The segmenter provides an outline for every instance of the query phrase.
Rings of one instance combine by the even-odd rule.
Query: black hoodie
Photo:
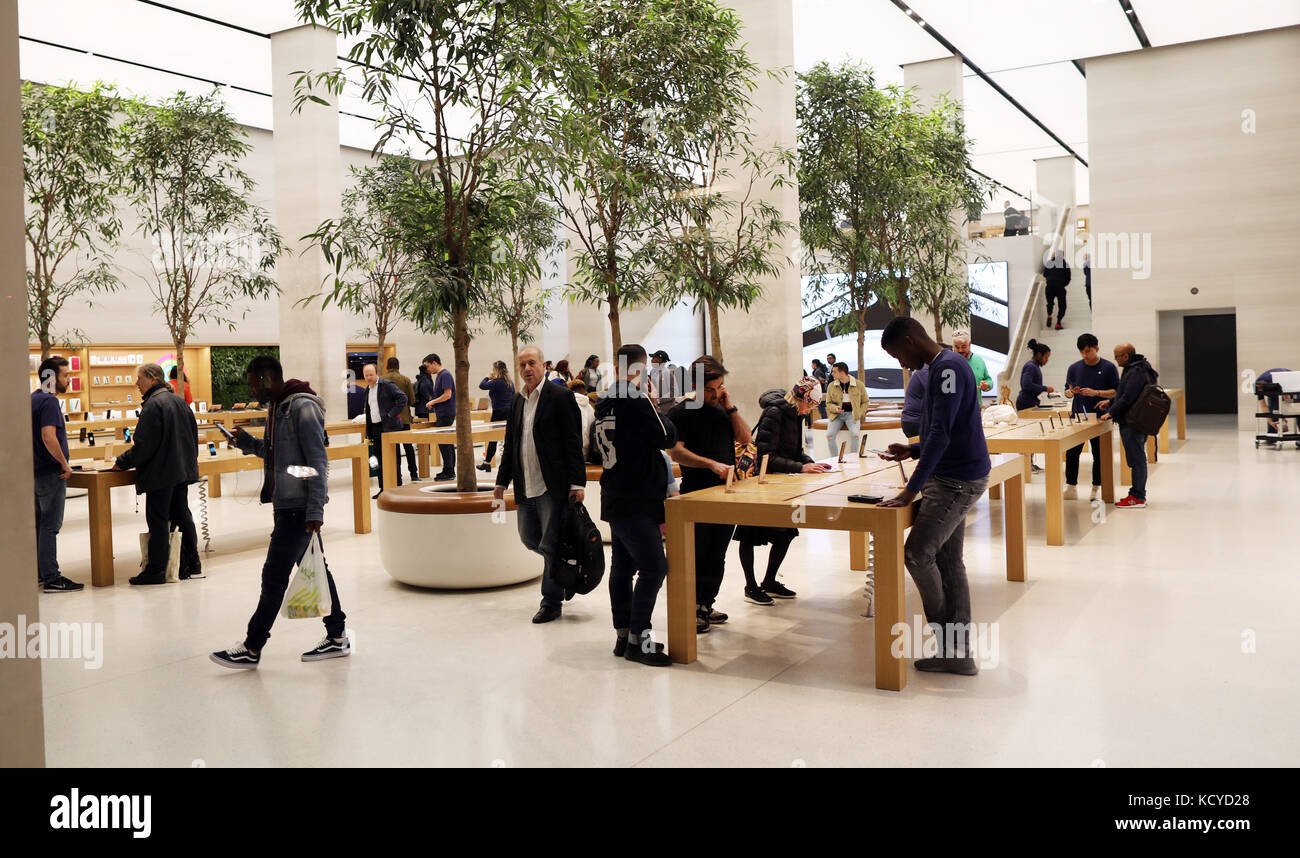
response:
[[[601,495],[601,519],[607,521],[637,514],[647,514],[660,523],[664,521],[664,500],[667,493],[668,465],[662,452],[676,445],[676,433],[672,423],[659,414],[641,388],[620,379],[600,395],[595,408],[594,440],[602,458]]]
[[[1123,424],[1125,415],[1129,409],[1136,401],[1146,385],[1157,383],[1158,374],[1143,355],[1134,353],[1123,367],[1115,397],[1107,410],[1115,424]]]

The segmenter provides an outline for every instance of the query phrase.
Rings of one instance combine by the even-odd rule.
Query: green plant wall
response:
[[[228,347],[212,346],[211,351],[212,393],[214,404],[219,404],[228,410],[235,402],[248,402],[251,398],[251,393],[246,380],[246,369],[253,357],[263,354],[279,358],[279,346],[236,346]]]

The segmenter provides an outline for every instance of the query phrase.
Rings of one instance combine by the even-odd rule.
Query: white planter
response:
[[[505,508],[493,509],[491,491],[468,495],[449,490],[425,492],[421,489],[443,488],[431,486],[405,486],[385,491],[380,497],[376,527],[383,567],[396,580],[414,586],[443,589],[473,589],[506,586],[539,578],[542,568],[542,558],[525,548],[519,538],[512,494],[507,493]]]

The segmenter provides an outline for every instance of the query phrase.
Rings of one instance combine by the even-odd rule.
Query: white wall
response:
[[[1093,248],[1094,327],[1104,349],[1129,340],[1162,371],[1169,360],[1181,361],[1160,338],[1160,312],[1234,307],[1237,315],[1237,355],[1223,357],[1236,362],[1237,372],[1300,364],[1300,340],[1294,333],[1300,315],[1300,292],[1294,284],[1294,250],[1300,227],[1300,105],[1300,28],[1293,27],[1088,59],[1088,115],[1091,163],[1090,231],[1095,242],[1101,233],[1135,233],[1152,241],[1149,277],[1142,279],[1129,270],[1102,267]],[[1239,390],[1239,427],[1253,428],[1253,397]]]

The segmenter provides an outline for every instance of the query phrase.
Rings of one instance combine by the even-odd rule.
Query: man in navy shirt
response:
[[[433,377],[433,397],[425,404],[435,418],[435,426],[442,427],[453,425],[456,414],[456,390],[453,376],[441,363],[440,357],[435,353],[427,355],[423,362],[427,372]],[[434,477],[435,481],[445,481],[455,478],[456,450],[455,444],[440,444],[439,448],[443,469]]]
[[[57,393],[64,393],[68,390],[69,364],[66,358],[56,356],[45,359],[40,365],[38,375],[40,387],[31,393],[31,401],[37,542],[38,580],[44,592],[69,592],[83,589],[84,585],[65,578],[60,573],[57,558],[57,536],[61,528],[65,505],[67,481],[71,474],[68,458],[69,452],[64,419]]]
[[[1098,414],[1097,402],[1114,397],[1119,381],[1119,371],[1113,363],[1100,357],[1097,338],[1089,332],[1077,337],[1076,345],[1083,358],[1067,367],[1065,395],[1073,399],[1072,414]],[[1067,486],[1064,493],[1066,499],[1076,499],[1080,457],[1083,449],[1081,444],[1067,451],[1065,472]],[[1099,499],[1101,490],[1100,436],[1089,439],[1093,460],[1091,500]]]
[[[903,492],[879,504],[885,508],[910,505],[924,489],[905,548],[905,563],[917,586],[928,622],[934,630],[940,649],[935,657],[915,659],[917,670],[975,675],[979,669],[970,655],[971,603],[963,558],[964,528],[967,511],[986,489],[991,464],[981,422],[980,399],[973,372],[964,357],[940,347],[914,318],[897,316],[882,333],[881,346],[905,368],[914,371],[929,366],[921,423],[921,444],[890,444],[887,459],[897,461],[915,457],[920,460]]]

